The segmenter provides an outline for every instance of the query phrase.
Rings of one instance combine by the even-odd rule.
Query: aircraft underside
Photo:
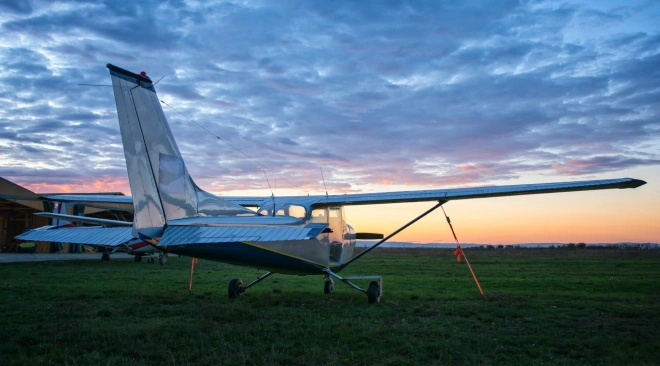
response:
[[[275,273],[303,275],[323,274],[322,270],[328,267],[321,264],[285,253],[273,250],[258,244],[246,242],[223,242],[219,243],[188,244],[173,246],[168,246],[166,250],[170,253],[244,266],[271,271]]]

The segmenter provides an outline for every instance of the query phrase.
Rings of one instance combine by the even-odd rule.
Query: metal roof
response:
[[[21,240],[54,242],[61,242],[85,244],[108,245],[117,245],[125,243],[133,239],[132,232],[132,227],[117,227],[113,228],[93,227],[68,227],[46,226],[37,229],[31,230],[16,237]]]

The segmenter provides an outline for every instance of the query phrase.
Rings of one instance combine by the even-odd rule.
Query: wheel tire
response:
[[[110,257],[108,253],[103,253],[102,256],[102,262],[106,262],[110,261]]]
[[[142,260],[142,256],[140,255],[135,255],[135,262],[141,262]]]
[[[374,281],[371,281],[367,290],[368,302],[371,304],[375,303],[380,301],[380,286],[378,282]]]
[[[327,294],[332,294],[334,291],[334,283],[332,279],[327,279],[324,283],[324,293]]]
[[[230,282],[228,286],[228,295],[230,299],[235,298],[241,295],[244,291],[241,280],[237,278],[233,278]]]

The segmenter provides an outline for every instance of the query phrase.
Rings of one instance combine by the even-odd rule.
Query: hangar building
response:
[[[54,207],[57,203],[44,198],[50,194],[37,194],[0,176],[0,252],[15,252],[18,244],[14,237],[30,229],[51,225],[51,219],[33,214],[40,212],[53,212]],[[66,206],[66,214],[73,215],[83,215],[93,217],[129,221],[133,221],[132,207],[100,207],[77,205]],[[37,243],[37,252],[51,252],[55,246],[51,246],[50,243]],[[107,195],[124,195],[120,192],[104,193],[72,193],[76,195],[102,194]]]

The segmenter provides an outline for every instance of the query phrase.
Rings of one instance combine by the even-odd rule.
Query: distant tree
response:
[[[500,244],[499,246],[498,244],[498,249],[503,249],[504,247],[504,245]]]
[[[582,249],[586,248],[586,243],[582,242],[577,244],[577,248]]]
[[[488,245],[488,247],[487,245],[488,249],[493,249],[496,247],[493,245]]]
[[[567,243],[567,248],[571,249],[575,249],[576,245],[575,243],[569,243],[568,245]]]

